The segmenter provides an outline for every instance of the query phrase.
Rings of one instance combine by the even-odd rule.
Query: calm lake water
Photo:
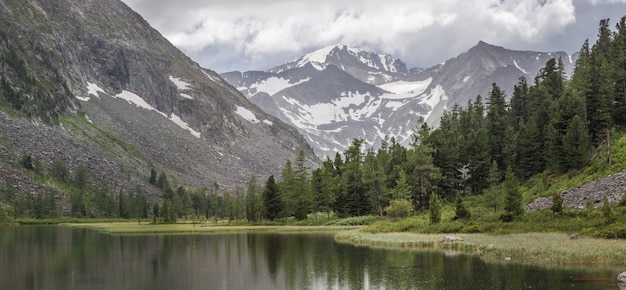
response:
[[[198,289],[414,289],[617,289],[616,276],[623,268],[594,269],[590,267],[575,269],[546,269],[539,267],[500,263],[486,263],[474,257],[463,255],[447,255],[442,252],[374,249],[335,243],[331,234],[257,234],[140,235],[122,236],[102,234],[92,230],[68,228],[59,226],[23,226],[14,228],[0,228],[0,289]]]

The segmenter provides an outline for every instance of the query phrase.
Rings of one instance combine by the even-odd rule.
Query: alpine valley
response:
[[[463,106],[480,95],[485,99],[494,82],[506,92],[511,92],[520,77],[524,77],[531,83],[547,61],[553,58],[561,61],[565,72],[570,75],[578,54],[570,55],[564,52],[539,52],[510,50],[480,41],[466,52],[428,69],[414,68],[408,70],[405,63],[394,57],[338,45],[320,49],[290,62],[265,71],[229,72],[221,74],[223,78],[238,89],[260,108],[285,122],[297,126],[320,158],[333,157],[336,152],[343,152],[354,138],[363,138],[369,146],[378,147],[385,138],[395,138],[396,142],[406,145],[410,144],[412,134],[422,118],[432,127],[436,127],[444,111],[456,104]]]

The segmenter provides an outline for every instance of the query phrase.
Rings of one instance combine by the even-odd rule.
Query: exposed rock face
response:
[[[54,160],[63,161],[71,171],[83,166],[87,169],[91,182],[104,181],[113,190],[125,190],[145,183],[151,168],[165,172],[179,185],[193,187],[213,187],[216,183],[222,191],[243,187],[251,175],[257,175],[261,180],[272,174],[278,174],[286,159],[293,159],[301,148],[312,160],[316,160],[312,150],[296,129],[263,112],[213,71],[200,67],[171,44],[138,15],[119,0],[24,0],[0,2],[0,74],[10,89],[3,85],[2,89],[15,91],[22,103],[21,108],[2,110],[8,114],[0,114],[0,173],[2,178],[9,176],[20,192],[29,193],[39,190],[37,183],[18,165],[21,155],[29,154],[47,166]],[[10,101],[7,95],[0,90],[0,101]]]
[[[615,203],[621,200],[626,190],[626,171],[622,171],[622,172],[597,180],[583,186],[567,190],[561,193],[564,205],[571,209],[585,209],[589,204],[593,207],[598,207],[602,205],[603,196],[606,194],[607,198],[610,203]],[[552,197],[542,197],[537,199],[536,199],[525,207],[525,211],[531,211],[550,208],[552,205]]]

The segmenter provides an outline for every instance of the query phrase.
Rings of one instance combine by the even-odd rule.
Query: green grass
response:
[[[389,248],[423,248],[460,251],[468,254],[480,256],[480,258],[489,261],[504,261],[508,258],[513,262],[548,265],[589,264],[599,264],[606,265],[613,264],[626,265],[626,247],[623,241],[590,238],[570,239],[569,235],[558,233],[531,233],[500,235],[478,234],[454,234],[463,241],[443,242],[444,234],[389,233],[374,234],[361,231],[339,232],[335,237],[336,241],[361,245]]]
[[[333,232],[358,229],[358,226],[307,226],[261,225],[255,226],[247,225],[230,225],[226,223],[210,224],[176,223],[178,224],[157,224],[130,222],[107,222],[105,223],[81,223],[63,224],[66,226],[88,228],[111,234],[178,234],[201,233],[215,233],[238,232],[271,232],[284,233],[307,232]]]

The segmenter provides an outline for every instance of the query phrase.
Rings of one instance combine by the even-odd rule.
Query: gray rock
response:
[[[621,290],[622,289],[626,289],[626,271],[621,273],[620,273],[617,278],[618,284]]]
[[[616,174],[600,179],[594,181],[582,186],[563,191],[561,194],[564,206],[568,208],[577,210],[584,209],[590,206],[595,208],[602,205],[602,197],[606,194],[609,202],[613,204],[619,202],[622,198],[626,189],[626,170]],[[525,207],[525,211],[532,211],[551,208],[552,204],[552,197],[542,197],[536,199]]]

